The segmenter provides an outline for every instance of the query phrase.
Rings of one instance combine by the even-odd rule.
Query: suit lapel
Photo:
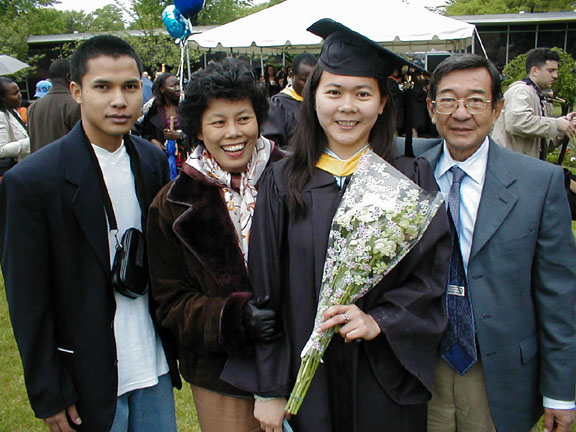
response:
[[[475,225],[470,260],[481,250],[506,219],[519,198],[508,189],[517,180],[515,175],[509,172],[508,166],[504,160],[505,156],[502,150],[497,144],[490,140],[490,146],[485,180]]]
[[[443,149],[443,141],[440,141],[440,143],[431,148],[422,154],[421,157],[425,158],[429,162],[430,166],[434,169],[442,153]]]
[[[86,139],[80,121],[65,139],[64,149],[65,153],[65,178],[68,185],[71,189],[71,206],[88,241],[106,272],[110,272],[110,263],[106,216],[97,179],[90,161],[90,157],[86,145]]]

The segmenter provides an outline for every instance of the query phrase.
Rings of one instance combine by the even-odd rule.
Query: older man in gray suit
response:
[[[564,190],[562,170],[558,167],[502,148],[487,137],[502,108],[502,95],[497,71],[486,59],[466,53],[442,61],[433,74],[428,102],[429,111],[444,142],[423,154],[431,163],[441,191],[445,194],[452,219],[453,251],[446,300],[450,321],[439,352],[435,390],[429,406],[428,432],[476,431],[526,432],[535,424],[544,409],[546,431],[568,431],[574,420],[574,391],[576,359],[576,250],[571,229],[569,209]]]

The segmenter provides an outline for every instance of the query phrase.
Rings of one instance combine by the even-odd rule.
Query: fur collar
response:
[[[185,164],[180,174],[174,182],[167,193],[166,200],[171,203],[189,207],[174,220],[173,229],[179,238],[196,257],[205,268],[216,280],[217,284],[222,290],[222,296],[237,291],[249,291],[248,277],[242,253],[238,244],[237,235],[224,201],[219,187],[193,168]],[[284,157],[283,153],[275,148],[272,153],[268,164]]]

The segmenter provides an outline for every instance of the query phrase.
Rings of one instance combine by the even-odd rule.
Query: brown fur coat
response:
[[[180,371],[185,380],[192,384],[211,390],[233,395],[246,395],[246,393],[219,380],[219,376],[229,355],[247,355],[251,350],[251,343],[247,338],[242,321],[242,311],[251,294],[248,277],[234,227],[222,196],[221,188],[210,182],[201,174],[185,164],[180,175],[161,190],[150,207],[148,221],[148,246],[151,277],[151,293],[159,305],[157,312],[158,323],[170,330],[178,342]],[[284,155],[279,151],[274,149],[269,163],[279,159]]]

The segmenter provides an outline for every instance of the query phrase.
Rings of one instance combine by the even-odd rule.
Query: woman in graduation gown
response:
[[[268,306],[282,313],[285,336],[272,344],[257,344],[255,364],[232,360],[228,362],[223,378],[256,394],[255,415],[264,431],[281,432],[285,405],[296,379],[302,350],[313,329],[332,218],[360,156],[368,146],[425,190],[438,191],[431,168],[425,160],[394,156],[393,138],[395,123],[384,80],[393,66],[406,60],[332,20],[320,20],[308,30],[326,38],[318,65],[306,85],[300,123],[292,141],[294,154],[288,159],[272,165],[264,175],[252,228],[249,261],[250,278],[255,295],[269,299]],[[418,244],[376,287],[355,304],[329,308],[322,329],[343,325],[330,343],[299,412],[288,421],[296,432],[345,432],[426,431],[426,403],[430,399],[437,348],[447,321],[443,299],[446,285],[449,256],[449,228],[443,205]]]

